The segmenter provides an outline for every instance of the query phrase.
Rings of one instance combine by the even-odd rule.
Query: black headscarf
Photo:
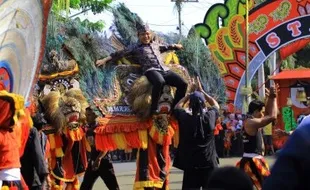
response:
[[[199,126],[199,131],[201,135],[201,136],[204,140],[204,132],[203,125],[204,121],[203,114],[203,110],[205,106],[205,100],[204,96],[201,92],[197,91],[195,91],[191,94],[190,95],[189,102],[189,106],[192,111],[193,117],[197,118],[198,115],[200,122],[200,126],[195,125],[194,137],[198,136],[197,135],[197,129]]]

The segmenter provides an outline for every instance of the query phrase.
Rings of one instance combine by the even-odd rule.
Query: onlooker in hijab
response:
[[[204,92],[198,78],[198,89],[192,93],[181,99],[175,107],[174,114],[178,121],[180,129],[180,140],[175,159],[174,166],[184,171],[182,190],[206,188],[208,179],[210,174],[218,165],[218,158],[215,147],[214,130],[218,116],[219,105],[216,100]],[[189,101],[189,109],[188,111],[182,107]],[[211,105],[211,109],[206,109],[206,100]]]

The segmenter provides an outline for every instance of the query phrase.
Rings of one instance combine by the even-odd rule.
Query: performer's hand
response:
[[[197,75],[197,81],[198,89],[197,90],[202,92],[203,90],[200,79]]]
[[[96,63],[97,68],[98,67],[102,65],[105,65],[107,61],[105,57],[104,59],[97,60]]]
[[[195,83],[195,78],[191,78],[190,89],[189,93],[190,92],[191,93],[197,90],[198,88],[196,81]]]
[[[270,93],[269,89],[266,88],[265,91],[265,95],[268,99]]]
[[[269,97],[273,97],[271,98],[277,97],[277,95],[279,91],[278,87],[279,89],[279,85],[277,83],[276,86],[271,86],[269,90]]]
[[[97,159],[93,162],[92,169],[94,171],[98,170],[100,165],[101,159]]]
[[[183,49],[183,45],[181,44],[174,44],[174,46],[175,48],[181,50],[179,49]]]
[[[270,87],[270,89],[267,89],[266,87],[265,92],[265,96],[268,97],[269,97],[270,94],[278,94],[280,90],[279,88],[279,84],[277,83],[275,87],[271,86],[273,87]]]

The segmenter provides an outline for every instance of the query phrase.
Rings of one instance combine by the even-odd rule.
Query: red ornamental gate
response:
[[[308,37],[310,36],[310,0],[282,0],[268,1],[252,9],[249,14],[248,21],[248,26],[249,60],[246,66],[245,38],[246,30],[246,1],[242,0],[237,1],[233,0],[228,0],[223,4],[215,4],[207,12],[203,23],[195,24],[195,29],[208,45],[214,60],[218,66],[226,86],[226,92],[228,100],[227,104],[233,106],[236,112],[241,112],[243,105],[243,97],[241,92],[246,83],[245,69],[247,68],[250,81],[258,69],[270,55],[280,49],[281,59],[303,48],[309,41]],[[248,4],[250,8],[254,7],[254,0],[249,0]],[[222,26],[218,26],[221,21]]]

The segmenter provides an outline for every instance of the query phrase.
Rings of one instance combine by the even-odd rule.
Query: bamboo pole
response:
[[[245,36],[244,40],[245,56],[245,68],[246,66],[245,73],[245,87],[246,89],[250,89],[251,85],[249,78],[248,68],[249,64],[249,35],[248,31],[249,15],[249,0],[247,0],[246,3],[246,11],[245,28]],[[250,95],[246,94],[248,95],[244,95],[243,110],[244,115],[248,110],[247,109],[250,102]]]

